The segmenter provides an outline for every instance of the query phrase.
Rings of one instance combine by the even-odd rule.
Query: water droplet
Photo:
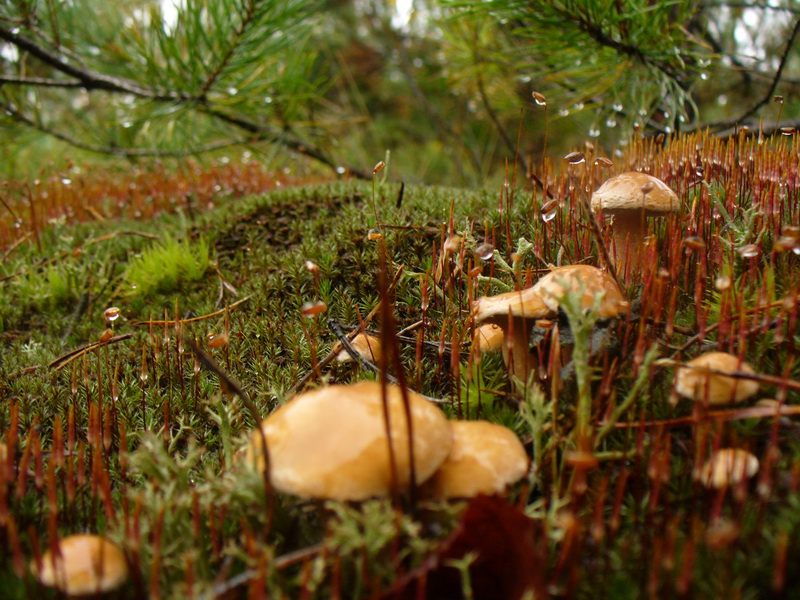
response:
[[[373,241],[380,239],[384,236],[383,235],[380,230],[373,228],[374,229],[370,229],[367,235],[368,240]]]
[[[270,96],[265,96],[264,99],[264,103],[266,104],[270,104],[273,102],[273,98]]]
[[[569,115],[569,110],[565,108],[561,108],[563,109],[559,109],[558,114],[563,117],[565,117]]]
[[[488,243],[484,243],[476,248],[476,255],[482,260],[487,261],[493,258],[494,251],[495,249],[493,245]]]
[[[791,136],[795,134],[797,130],[793,127],[783,127],[781,128],[780,129],[780,133],[785,136]]]
[[[237,95],[238,93],[238,89],[234,87],[228,87],[226,91],[228,95],[233,96]]]
[[[688,248],[694,250],[704,250],[706,247],[706,243],[702,238],[695,236],[690,236],[683,239],[683,244]]]
[[[623,105],[620,103],[615,103],[612,105],[612,109],[617,112],[619,112],[623,111]]]
[[[335,168],[337,174],[341,175],[346,173],[346,169],[342,166],[337,166],[336,169]]]
[[[327,306],[324,302],[320,301],[312,301],[304,304],[301,309],[301,313],[304,317],[308,318],[312,318],[318,315],[323,313],[327,311]]]
[[[62,184],[66,186],[67,186],[71,185],[72,181],[71,179],[67,178],[62,178],[61,181]]]
[[[12,36],[13,35],[18,35],[20,31],[20,29],[19,27],[15,27],[11,29]]]
[[[555,198],[545,203],[541,208],[541,217],[542,221],[546,223],[554,219],[557,213],[558,206],[558,202]]]
[[[613,162],[609,159],[605,157],[599,157],[594,160],[594,165],[604,168],[609,168],[613,166]]]
[[[759,256],[761,252],[758,246],[754,244],[748,244],[739,248],[737,251],[742,257],[747,258],[753,258]]]
[[[610,117],[606,120],[605,124],[608,128],[612,128],[616,127],[617,123],[616,119],[612,117]]]
[[[705,81],[706,80],[708,79],[708,74],[704,72],[703,71],[700,75],[700,79]]]
[[[104,317],[107,322],[111,323],[118,319],[121,313],[121,309],[113,306],[108,308],[104,312]]]
[[[532,96],[534,100],[537,105],[544,106],[547,104],[546,97],[542,94],[536,91],[532,92]]]
[[[577,111],[583,110],[584,106],[584,104],[583,102],[579,102],[573,105],[574,110]]]
[[[225,346],[229,343],[229,335],[223,332],[224,333],[217,334],[211,333],[207,335],[208,345],[209,348],[217,348]]]
[[[588,132],[588,136],[595,138],[600,136],[600,130],[597,128],[590,128]]]
[[[564,160],[568,161],[569,164],[580,164],[585,162],[585,155],[580,152],[572,152],[564,156]]]
[[[776,240],[773,248],[775,252],[781,253],[796,249],[797,243],[796,238],[789,236],[781,236]]]
[[[715,280],[715,287],[718,291],[722,291],[726,290],[731,287],[732,282],[731,278],[726,275],[720,275]]]

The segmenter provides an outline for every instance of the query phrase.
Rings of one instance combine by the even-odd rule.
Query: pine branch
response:
[[[232,38],[228,47],[216,65],[212,70],[201,88],[199,94],[199,98],[204,98],[208,92],[215,84],[230,61],[234,56],[246,32],[254,23],[256,11],[255,0],[249,0],[247,7],[242,18],[240,26],[234,30]]]
[[[45,78],[23,77],[13,77],[0,75],[0,85],[4,84],[24,86],[66,88],[70,89],[79,88],[83,89],[86,86],[80,81],[71,81]]]
[[[715,124],[710,126],[714,131],[728,128],[744,121],[754,115],[764,106],[770,102],[778,86],[792,48],[800,30],[800,17],[795,24],[788,40],[783,54],[770,86],[766,94],[757,102],[738,117],[729,121]]]
[[[119,93],[131,94],[138,97],[159,101],[167,101],[186,100],[185,96],[172,92],[156,91],[145,88],[132,81],[107,75],[82,67],[74,66],[65,61],[61,56],[43,47],[12,29],[0,25],[0,40],[4,40],[60,72],[77,79],[86,90],[102,90]]]
[[[81,88],[90,91],[102,91],[120,94],[128,94],[154,102],[185,106],[199,111],[238,128],[252,135],[245,138],[217,142],[207,145],[184,150],[129,149],[88,144],[27,117],[10,103],[4,103],[8,114],[18,122],[81,149],[91,152],[130,157],[162,156],[188,156],[237,144],[264,141],[278,144],[311,158],[339,172],[343,167],[353,176],[360,179],[369,179],[370,175],[362,170],[339,163],[321,149],[287,132],[283,132],[240,115],[234,115],[211,107],[205,98],[200,98],[181,92],[148,88],[128,79],[109,76],[83,66],[74,66],[59,55],[0,23],[0,38],[74,80],[62,82],[56,79],[21,78],[3,77],[0,82],[16,85],[28,85],[40,87]],[[216,67],[202,89],[207,91],[218,78],[233,55],[237,42],[231,45],[230,51]],[[240,41],[246,27],[241,27],[236,39]]]

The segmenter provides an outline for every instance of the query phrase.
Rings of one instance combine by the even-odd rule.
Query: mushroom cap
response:
[[[476,328],[474,336],[477,340],[477,345],[480,352],[487,352],[498,351],[502,349],[504,342],[504,335],[501,327],[492,323],[486,323]]]
[[[648,174],[637,172],[626,172],[613,177],[605,181],[593,194],[591,200],[591,207],[594,212],[604,211],[609,212],[628,210],[644,210],[648,213],[660,214],[678,211],[680,203],[677,195],[661,180]],[[647,193],[643,193],[643,188],[648,189]]]
[[[377,337],[364,333],[360,333],[353,338],[350,343],[354,350],[362,357],[372,362],[378,362],[382,355],[382,351],[379,339]],[[337,341],[333,346],[332,351],[337,353],[336,358],[337,362],[347,362],[353,360],[343,347],[341,342]]]
[[[497,321],[502,325],[510,314],[514,317],[523,317],[533,319],[549,316],[551,311],[540,296],[531,288],[514,291],[491,296],[486,296],[479,298],[473,302],[473,314],[476,322],[483,322],[491,319]]]
[[[448,456],[426,485],[432,496],[438,499],[474,497],[479,494],[490,494],[503,493],[507,487],[522,478],[528,470],[529,460],[523,446],[513,431],[500,425],[483,421],[452,421],[451,425],[453,433],[453,446]]]
[[[734,355],[723,352],[710,352],[699,356],[677,369],[675,389],[680,395],[693,400],[707,400],[711,404],[725,404],[744,401],[757,393],[759,386],[757,382],[745,379],[739,379],[705,371],[703,369],[712,369],[728,373],[740,372],[744,373],[755,374],[754,370],[746,363]]]
[[[598,268],[588,265],[570,265],[556,268],[539,279],[531,289],[546,304],[552,316],[557,312],[561,298],[570,290],[577,292],[583,290],[581,304],[584,309],[589,309],[594,306],[595,298],[598,294],[603,294],[598,310],[600,318],[613,318],[628,310],[630,304],[624,298],[614,279],[607,273]]]
[[[110,591],[120,587],[128,577],[128,567],[124,553],[111,541],[100,536],[88,534],[78,534],[61,539],[58,543],[61,556],[55,558],[49,550],[42,557],[40,569],[34,560],[30,567],[38,579],[44,586],[53,587],[70,596],[93,595]]]
[[[381,384],[373,380],[347,385],[332,385],[299,395],[287,402],[262,422],[261,427],[266,438],[270,460],[270,477],[275,488],[282,492],[312,498],[355,501],[391,494],[391,475],[390,458],[384,421]],[[428,478],[444,460],[452,445],[452,434],[445,415],[433,404],[415,392],[407,390],[412,422],[415,473],[418,484]],[[391,436],[400,491],[408,489],[410,482],[408,430],[401,390],[397,385],[386,385],[386,395],[389,408]],[[250,445],[257,449],[259,441],[254,439]]]
[[[752,454],[742,449],[724,448],[715,452],[700,469],[699,479],[704,486],[718,489],[737,484],[745,479],[753,477],[759,469],[759,460]]]

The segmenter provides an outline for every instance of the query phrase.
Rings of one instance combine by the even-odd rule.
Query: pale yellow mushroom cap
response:
[[[366,381],[349,385],[333,385],[299,395],[287,402],[262,422],[261,428],[266,438],[270,460],[271,482],[278,491],[312,498],[356,501],[374,497],[385,497],[391,493],[391,467],[383,411],[381,383]],[[452,434],[446,418],[440,409],[417,393],[407,389],[413,427],[414,464],[417,482],[422,482],[431,475],[446,457],[452,445]],[[408,430],[400,387],[389,384],[386,389],[390,416],[391,434],[400,492],[409,488],[410,471]],[[253,438],[250,445],[257,450],[260,440]]]
[[[96,535],[80,534],[67,537],[59,541],[60,558],[54,557],[49,550],[42,556],[41,569],[34,560],[31,565],[31,569],[42,584],[49,587],[54,587],[69,596],[80,596],[104,593],[120,587],[128,577],[128,566],[123,552],[113,543],[107,539]]]
[[[594,193],[591,200],[591,209],[596,212],[602,210],[608,212],[623,210],[644,210],[649,213],[665,213],[677,211],[680,203],[676,194],[661,180],[648,174],[637,172],[626,172],[611,178],[604,182]]]
[[[574,292],[582,291],[581,304],[584,309],[593,308],[596,297],[602,293],[602,298],[597,312],[601,318],[613,318],[628,310],[629,304],[624,298],[619,288],[614,280],[608,273],[590,265],[570,265],[556,268],[540,278],[531,289],[547,306],[553,315],[557,312],[560,301],[570,289]]]
[[[759,470],[759,461],[754,455],[742,449],[724,448],[715,452],[701,468],[699,478],[704,486],[718,489],[738,484],[745,479],[752,478]]]
[[[734,373],[738,372],[752,374],[756,373],[751,367],[734,355],[722,352],[711,352],[699,356],[686,363],[686,367],[679,367],[676,376],[676,390],[680,395],[693,400],[702,401],[707,400],[709,404],[726,404],[740,402],[749,398],[756,394],[759,388],[758,383],[752,380],[732,378],[722,374],[711,373],[703,369],[711,369],[728,373]]]
[[[474,497],[479,494],[495,494],[505,492],[508,487],[519,480],[528,472],[529,459],[523,446],[513,431],[503,426],[483,421],[454,421],[450,423],[453,433],[453,446],[445,461],[426,484],[426,488],[433,497],[439,499]]]
[[[523,290],[509,292],[491,296],[484,296],[474,301],[472,311],[476,322],[483,322],[492,319],[499,321],[508,317],[509,313],[514,317],[523,317],[533,319],[549,316],[551,312],[540,296],[531,287]]]
[[[498,351],[502,349],[504,342],[504,334],[502,328],[496,324],[486,323],[475,329],[475,337],[477,340],[477,345],[480,352],[489,352]]]
[[[382,355],[382,351],[379,339],[371,335],[362,333],[355,336],[350,342],[351,345],[356,352],[365,359],[375,363],[379,362]],[[333,346],[332,351],[337,353],[336,358],[337,362],[347,362],[353,360],[338,340]]]

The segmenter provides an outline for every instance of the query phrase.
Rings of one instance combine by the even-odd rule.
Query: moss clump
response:
[[[206,241],[202,239],[192,242],[181,242],[171,239],[147,248],[141,255],[131,261],[125,274],[125,278],[128,284],[128,294],[142,297],[157,293],[167,293],[177,290],[182,284],[197,281],[203,277],[209,266],[209,247]]]

